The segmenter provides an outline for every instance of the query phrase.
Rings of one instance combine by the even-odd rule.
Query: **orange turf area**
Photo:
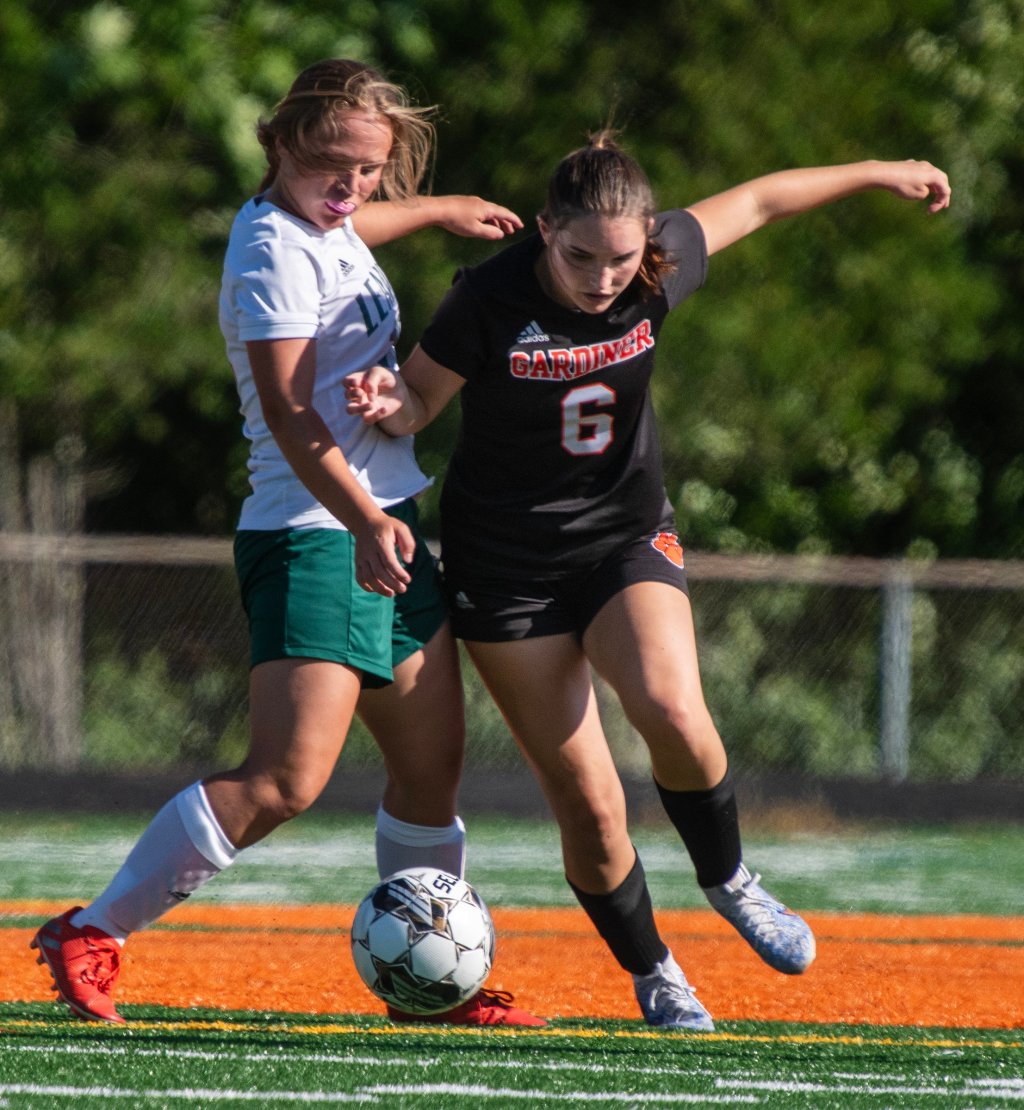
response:
[[[659,912],[659,928],[704,1003],[716,1019],[1013,1028],[1024,1027],[1024,918],[807,914],[818,940],[818,959],[804,976],[786,977],[766,968],[723,920],[709,910]],[[349,952],[347,931],[354,911],[352,906],[258,907],[181,906],[164,920],[171,928],[156,927],[132,937],[127,945],[116,995],[118,1003],[329,1013],[382,1013],[382,1007],[357,978]],[[618,968],[580,909],[492,909],[498,933],[497,959],[487,986],[514,992],[518,1004],[546,1017],[640,1018],[627,975]],[[68,908],[51,902],[0,903],[0,1001],[35,1001],[51,998],[48,971],[36,965],[28,946],[35,929],[10,921],[11,915],[48,917]]]

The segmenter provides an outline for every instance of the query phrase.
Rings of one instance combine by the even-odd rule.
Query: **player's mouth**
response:
[[[346,217],[352,214],[356,209],[356,204],[351,201],[340,201],[328,200],[324,202],[327,209],[336,215]]]

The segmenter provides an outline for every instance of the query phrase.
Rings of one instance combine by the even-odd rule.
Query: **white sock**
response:
[[[404,822],[388,814],[381,805],[377,810],[376,831],[376,854],[378,873],[381,879],[402,869],[417,866],[428,866],[462,878],[465,864],[465,826],[458,816],[446,827],[423,826]]]
[[[201,783],[197,782],[175,796],[154,817],[104,892],[92,903],[73,917],[72,923],[77,926],[91,925],[114,937],[121,945],[131,933],[144,928],[175,906],[233,862],[238,853],[218,824]]]

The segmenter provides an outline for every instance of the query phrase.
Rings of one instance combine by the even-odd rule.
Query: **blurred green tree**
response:
[[[247,484],[236,403],[215,320],[220,259],[233,213],[259,181],[262,160],[252,129],[302,66],[324,55],[345,54],[378,63],[423,101],[444,107],[434,191],[492,195],[532,220],[554,162],[595,127],[612,121],[648,169],[663,204],[684,204],[776,167],[877,157],[925,157],[950,170],[955,207],[936,219],[888,196],[860,197],[764,231],[713,260],[708,287],[678,314],[663,348],[656,387],[670,487],[689,546],[718,549],[1019,556],[1024,552],[1024,386],[1021,381],[1022,134],[1023,0],[869,2],[841,10],[804,0],[657,1],[633,19],[607,0],[353,0],[328,8],[308,0],[150,0],[48,3],[11,0],[0,12],[0,144],[0,395],[17,406],[23,459],[76,435],[85,446],[89,527],[112,530],[229,532]],[[459,266],[485,256],[488,246],[427,231],[379,252],[402,302],[407,350]],[[442,473],[457,418],[453,411],[421,436],[421,456],[430,471]]]

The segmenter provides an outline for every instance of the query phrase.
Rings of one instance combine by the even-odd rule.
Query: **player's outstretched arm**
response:
[[[350,217],[361,239],[371,248],[427,227],[440,227],[456,235],[493,240],[499,240],[523,227],[521,219],[509,209],[475,196],[446,195],[442,196],[419,196],[408,202],[374,201],[363,205]]]
[[[871,160],[852,164],[786,170],[762,176],[691,205],[688,209],[702,225],[711,255],[769,223],[816,208],[854,194],[875,189],[885,189],[904,199],[929,201],[928,210],[932,214],[949,206],[951,191],[947,174],[926,161],[912,160],[891,162]]]

